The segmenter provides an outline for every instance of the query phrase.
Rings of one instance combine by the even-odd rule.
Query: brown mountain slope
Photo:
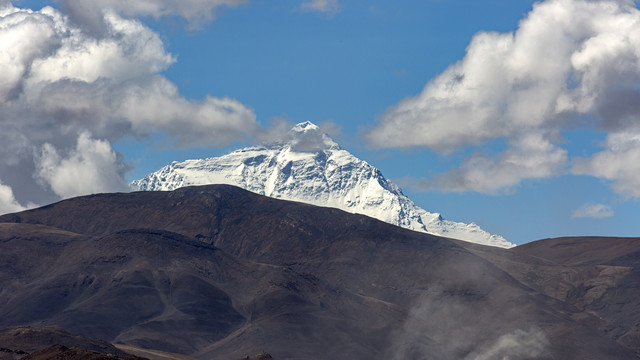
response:
[[[55,345],[33,352],[21,359],[24,360],[144,360],[142,359],[131,355],[123,356],[115,356],[112,354],[107,354],[75,347],[69,348],[62,345]]]
[[[565,238],[547,239],[538,241],[522,245],[513,250],[516,252],[522,253],[550,261],[554,263],[569,266],[584,266],[594,264],[606,264],[619,266],[636,265],[640,264],[640,238],[585,237],[563,237]]]
[[[639,295],[640,283],[640,238],[570,237],[542,240],[523,245],[506,251],[498,249],[462,244],[471,251],[493,262],[524,284],[539,292],[572,305],[583,311],[573,316],[580,317],[595,316],[593,325],[605,334],[625,346],[636,350],[640,350],[640,299]]]
[[[0,283],[11,284],[0,292],[0,325],[45,323],[63,326],[81,334],[137,346],[186,354],[205,359],[231,359],[266,350],[278,359],[361,359],[368,358],[403,359],[477,359],[509,357],[515,359],[635,359],[633,342],[622,342],[606,333],[598,316],[577,302],[555,296],[538,282],[529,280],[522,269],[543,264],[536,276],[545,276],[566,265],[517,251],[499,251],[479,246],[470,247],[451,240],[405,230],[365,217],[336,210],[262,197],[231,186],[203,186],[164,192],[95,195],[68,200],[42,208],[0,217],[0,243]],[[629,334],[629,324],[615,319],[632,312],[622,307],[608,319]]]
[[[254,356],[247,356],[237,359],[238,360],[271,360],[274,358],[270,355],[266,353],[262,353]]]
[[[0,348],[4,349],[0,357],[4,359],[13,359],[24,358],[28,355],[37,355],[36,352],[40,352],[39,358],[46,356],[53,357],[62,353],[60,346],[69,347],[80,350],[75,353],[93,354],[92,356],[99,354],[104,357],[108,354],[115,360],[115,357],[134,359],[127,353],[118,349],[110,343],[104,341],[82,337],[73,334],[62,328],[55,326],[39,327],[21,326],[17,326],[3,329],[0,329]],[[58,348],[45,351],[40,351],[49,348],[58,344]],[[25,359],[30,359],[35,358],[32,356]]]

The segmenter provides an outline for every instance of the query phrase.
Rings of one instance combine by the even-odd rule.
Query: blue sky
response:
[[[0,80],[0,113],[7,140],[0,169],[0,210],[13,211],[85,193],[120,190],[127,183],[174,161],[220,155],[256,141],[275,121],[331,123],[341,130],[333,135],[346,149],[380,169],[385,176],[397,182],[418,205],[453,221],[473,222],[518,244],[543,238],[570,235],[638,236],[640,173],[640,127],[637,115],[640,47],[636,37],[640,16],[632,0],[547,0],[535,6],[533,1],[444,0],[414,1],[193,0],[188,7],[185,2],[146,0],[127,5],[113,0],[63,1],[20,1],[6,2],[0,33],[0,53],[15,55],[3,67],[16,70]],[[18,19],[18,8],[35,10]],[[28,39],[24,46],[14,39]]]

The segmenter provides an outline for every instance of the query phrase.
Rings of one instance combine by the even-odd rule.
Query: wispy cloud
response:
[[[525,359],[532,359],[540,357],[548,347],[549,343],[544,333],[536,327],[526,330],[519,329],[507,334],[501,336],[492,344],[476,353],[467,356],[464,360],[481,360],[522,358]]]
[[[140,0],[132,1],[110,0],[59,0],[63,5],[74,21],[85,29],[93,32],[105,29],[102,19],[102,14],[105,9],[115,12],[126,17],[149,16],[156,18],[169,17],[180,17],[188,21],[191,27],[196,27],[212,20],[216,17],[218,9],[222,7],[234,7],[248,2],[250,0]]]
[[[587,203],[582,206],[574,211],[572,215],[573,218],[605,218],[614,216],[614,210],[609,206],[603,204],[599,204]]]
[[[536,179],[551,177],[565,169],[568,163],[567,151],[552,144],[541,134],[532,133],[525,135],[525,138],[517,138],[509,148],[503,152],[496,158],[491,158],[480,153],[476,154],[465,160],[460,167],[438,175],[432,179],[418,181],[412,187],[419,189],[435,189],[454,192],[474,191],[493,194],[513,190],[523,178]]]
[[[640,128],[639,124],[640,96],[640,12],[631,0],[548,0],[536,4],[514,33],[481,32],[475,35],[467,48],[466,55],[428,83],[420,94],[406,99],[388,109],[379,119],[379,123],[365,135],[369,143],[377,147],[400,147],[423,146],[444,154],[470,146],[481,147],[495,139],[506,139],[509,146],[504,152],[490,158],[474,155],[458,168],[426,182],[428,186],[444,190],[494,192],[502,188],[511,188],[524,179],[549,177],[564,173],[571,161],[560,136],[563,129],[594,126],[609,134],[605,150],[587,159],[576,159],[572,169],[574,174],[585,174],[612,180],[614,190],[628,197],[640,197],[640,177],[632,176],[640,171],[635,164],[640,164]],[[527,142],[537,138],[538,146],[530,146]]]
[[[321,12],[329,14],[335,14],[341,11],[341,7],[337,0],[311,0],[301,4],[301,9],[309,11],[314,11]]]

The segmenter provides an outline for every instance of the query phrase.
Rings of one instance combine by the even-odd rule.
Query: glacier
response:
[[[283,139],[266,145],[243,148],[219,157],[175,162],[130,184],[132,191],[169,191],[185,186],[215,184],[225,184],[234,185],[259,194],[281,199],[303,202],[320,206],[333,207],[352,213],[363,214],[404,228],[485,245],[506,248],[516,246],[500,236],[488,233],[474,223],[468,224],[446,220],[438,213],[431,213],[421,208],[408,198],[397,185],[385,178],[378,169],[341,148],[333,139],[321,132],[319,127],[309,121],[295,125]]]

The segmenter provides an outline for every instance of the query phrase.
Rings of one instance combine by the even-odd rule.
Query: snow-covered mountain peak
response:
[[[294,126],[290,131],[291,132],[300,133],[313,132],[317,132],[321,129],[318,126],[309,121],[299,123]]]
[[[213,184],[217,183],[235,185],[256,193],[272,197],[338,208],[348,212],[364,214],[386,222],[410,229],[492,246],[509,247],[514,246],[500,236],[488,233],[475,224],[466,224],[445,220],[437,213],[431,213],[419,207],[406,196],[397,185],[385,178],[379,170],[343,149],[317,126],[309,121],[294,126],[287,134],[284,141],[236,150],[224,156],[173,163],[131,184],[133,190],[173,190],[182,186]]]

